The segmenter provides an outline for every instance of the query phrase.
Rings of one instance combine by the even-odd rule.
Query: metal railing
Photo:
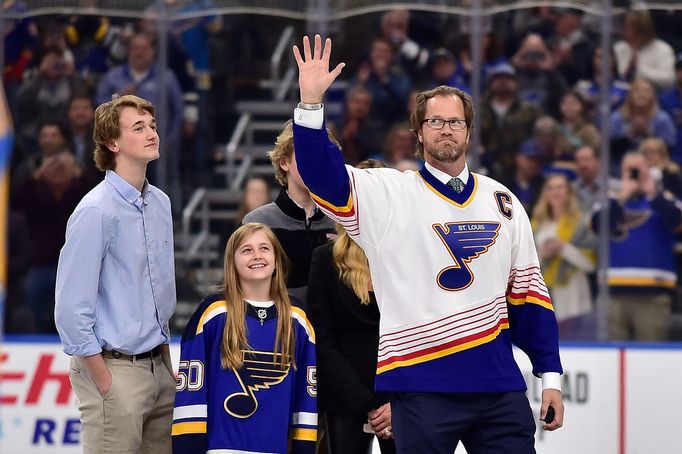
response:
[[[273,96],[274,100],[279,101],[284,100],[288,91],[290,90],[296,72],[290,57],[287,60],[288,63],[283,77],[280,79],[280,70],[281,64],[284,59],[285,55],[291,55],[290,50],[293,44],[294,26],[287,26],[281,34],[270,61],[271,80]]]
[[[243,112],[241,115],[225,148],[225,162],[226,166],[225,177],[225,187],[234,190],[238,190],[241,186],[241,181],[236,180],[237,170],[235,166],[237,151],[244,137],[252,118],[251,114],[248,112]],[[249,139],[253,139],[250,135]]]
[[[214,254],[209,254],[206,248],[210,238],[211,198],[207,189],[202,187],[195,190],[182,212],[181,243],[183,251],[176,255],[187,263],[197,260],[201,260],[201,271],[205,273],[210,266],[210,262]],[[249,106],[243,106],[243,110],[227,143],[224,148],[225,162],[225,186],[226,196],[235,196],[239,193],[244,182],[248,178],[254,159],[252,153],[254,141],[252,124],[254,120],[254,114],[263,113],[262,109],[248,110]],[[293,42],[294,26],[287,26],[283,30],[270,60],[270,79],[263,84],[271,88],[273,100],[269,102],[283,102],[292,88],[296,73],[292,59],[285,59],[285,55],[290,49]],[[192,223],[196,218],[199,222],[199,227],[196,233],[192,233]],[[288,61],[282,74],[281,70],[283,61]],[[241,150],[245,151],[242,156],[238,155]]]

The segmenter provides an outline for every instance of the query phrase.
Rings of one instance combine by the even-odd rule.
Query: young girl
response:
[[[267,226],[257,223],[248,223],[237,229],[227,243],[224,262],[224,288],[222,294],[209,296],[201,304],[188,324],[182,339],[172,434],[174,453],[236,452],[263,453],[313,453],[317,434],[316,376],[314,334],[305,312],[287,295],[285,283],[285,255],[279,242]]]

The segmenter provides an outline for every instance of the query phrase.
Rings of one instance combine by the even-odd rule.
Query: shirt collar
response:
[[[274,203],[288,216],[294,219],[304,221],[310,220],[317,221],[325,217],[324,213],[315,206],[315,208],[309,219],[308,217],[304,209],[290,197],[286,188],[282,188]]]
[[[427,162],[424,162],[426,169],[435,177],[442,183],[446,185],[454,177],[434,167]],[[453,176],[460,179],[465,186],[468,182],[469,176],[469,171],[466,162],[464,168],[458,175]]]
[[[140,208],[142,204],[147,205],[150,192],[148,181],[145,179],[144,185],[141,193],[133,186],[112,170],[107,170],[105,176],[105,181],[113,187],[126,202],[139,208]]]

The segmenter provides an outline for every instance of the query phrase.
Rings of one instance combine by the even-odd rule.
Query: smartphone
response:
[[[523,56],[523,59],[528,62],[539,62],[545,59],[545,55],[543,52],[539,51],[530,51]]]
[[[639,179],[639,169],[637,168],[633,168],[629,169],[629,175],[630,179],[637,180]]]
[[[547,424],[549,424],[554,420],[555,414],[554,408],[550,405],[547,410],[545,417],[543,421]]]

